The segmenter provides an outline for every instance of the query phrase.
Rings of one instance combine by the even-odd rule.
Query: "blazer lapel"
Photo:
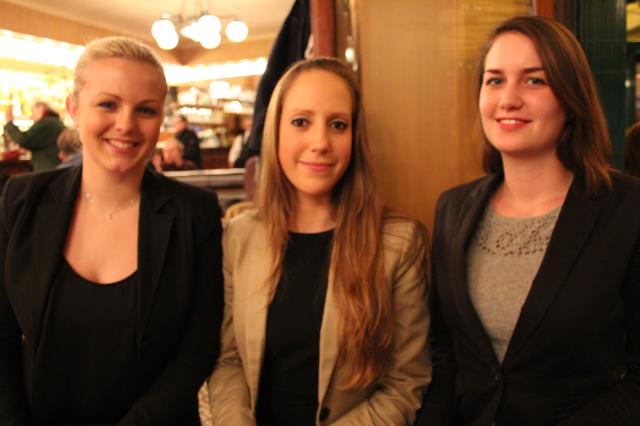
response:
[[[138,304],[138,343],[140,345],[149,316],[164,264],[174,217],[161,211],[162,206],[171,198],[163,188],[158,176],[146,170],[141,187],[140,211],[138,245],[138,269],[140,277]]]
[[[38,205],[34,220],[34,259],[39,265],[34,268],[33,293],[33,310],[32,315],[34,340],[38,342],[50,292],[53,282],[54,275],[61,261],[65,243],[80,184],[81,168],[77,167],[63,173],[52,181]]]
[[[335,367],[338,354],[338,340],[337,336],[338,332],[338,313],[336,309],[337,304],[334,299],[333,282],[333,275],[330,270],[320,334],[319,360],[318,381],[318,400],[321,404],[324,400],[332,378]]]
[[[596,200],[588,199],[579,195],[580,191],[574,181],[568,193],[537,274],[533,281],[530,291],[523,306],[504,359],[504,365],[508,364],[522,347],[533,332],[543,317],[558,291],[566,279],[595,223],[601,208],[601,203]]]
[[[494,350],[470,298],[467,277],[467,266],[466,257],[468,245],[475,233],[478,224],[488,204],[491,195],[502,181],[502,175],[489,175],[478,183],[461,205],[459,213],[459,219],[454,223],[459,224],[461,228],[446,230],[452,234],[452,249],[449,255],[451,264],[449,268],[455,278],[451,282],[452,289],[459,314],[463,318],[464,328],[472,338],[480,352],[486,357],[489,362],[497,362]]]
[[[256,226],[252,240],[251,254],[252,252],[251,268],[247,270],[247,276],[241,278],[239,282],[246,283],[242,293],[234,296],[242,298],[244,306],[244,328],[247,369],[248,384],[251,394],[252,408],[256,408],[261,370],[265,347],[267,315],[269,304],[270,285],[267,281],[270,271],[272,255],[265,229],[261,226]]]

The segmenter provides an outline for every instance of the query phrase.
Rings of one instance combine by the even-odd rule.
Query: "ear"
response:
[[[77,129],[78,125],[78,120],[77,116],[78,112],[78,105],[76,100],[74,100],[72,96],[67,96],[66,101],[66,109],[69,114],[72,118],[74,122],[74,125]]]

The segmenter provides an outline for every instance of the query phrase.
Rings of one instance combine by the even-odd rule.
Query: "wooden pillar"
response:
[[[334,5],[333,0],[311,0],[311,24],[314,46],[314,56],[330,56],[335,57],[334,22]]]

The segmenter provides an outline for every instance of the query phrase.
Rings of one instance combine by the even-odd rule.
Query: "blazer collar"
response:
[[[467,248],[474,234],[492,194],[502,182],[504,177],[500,174],[495,175],[489,175],[479,181],[462,203],[458,212],[459,218],[454,222],[460,225],[459,229],[446,230],[452,233],[452,249],[448,260],[452,263],[448,269],[455,275],[451,283],[453,290],[454,298],[465,329],[475,343],[479,353],[490,363],[497,363],[497,359],[489,338],[470,299],[467,278],[467,264],[466,260]]]
[[[542,319],[560,289],[566,280],[597,220],[603,204],[600,199],[591,199],[583,196],[584,192],[580,184],[574,179],[561,210],[539,269],[533,281],[532,286],[523,306],[506,353],[503,365],[508,366],[511,361],[523,347]]]
[[[34,258],[38,263],[38,267],[34,268],[32,317],[33,325],[33,335],[39,340],[43,320],[54,276],[61,260],[71,219],[80,185],[81,167],[73,167],[55,176],[44,192],[42,197],[26,208],[36,209],[34,225]]]
[[[174,220],[174,216],[169,209],[162,209],[172,198],[162,181],[162,177],[146,169],[141,185],[140,214],[138,244],[138,273],[140,278],[138,304],[138,334],[139,344],[141,344],[144,331],[148,322],[152,304],[160,281]]]

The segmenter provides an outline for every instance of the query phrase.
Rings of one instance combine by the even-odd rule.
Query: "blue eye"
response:
[[[495,86],[500,84],[504,81],[500,78],[494,77],[492,78],[490,78],[485,81],[485,85],[490,86]]]
[[[110,110],[115,108],[116,107],[116,103],[112,101],[103,101],[99,103],[98,106],[105,109],[109,109]]]
[[[138,108],[138,110],[139,112],[145,115],[152,116],[154,116],[158,114],[157,110],[156,109],[151,107],[142,106]]]

